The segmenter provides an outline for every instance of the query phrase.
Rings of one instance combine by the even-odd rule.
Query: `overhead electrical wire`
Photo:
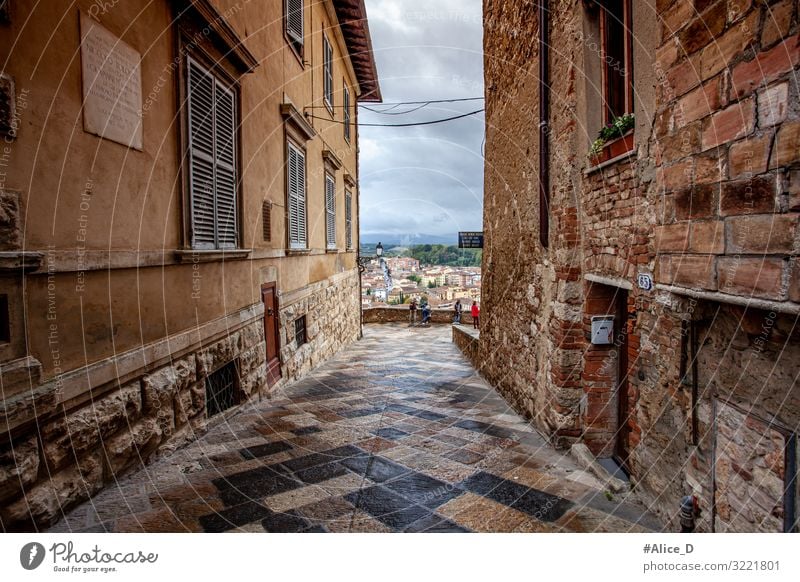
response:
[[[470,101],[483,100],[483,96],[478,97],[446,99],[415,101],[393,102],[389,102],[370,104],[373,106],[393,106],[388,109],[382,111],[388,111],[398,106],[407,105],[417,105],[424,104],[424,105],[440,103],[450,103]],[[310,106],[307,106],[306,109],[317,109],[324,108],[329,109],[332,107],[328,105],[314,105]],[[358,103],[359,107],[370,109],[367,104]],[[333,107],[334,109],[343,107],[343,105],[338,105]]]
[[[454,120],[477,114],[485,111],[485,107],[481,109],[466,113],[446,118],[421,122],[394,124],[364,123],[359,122],[357,127],[403,127],[420,126],[436,124]],[[332,120],[328,118],[311,115],[307,116],[313,119],[317,119],[334,123],[343,124],[345,121]]]

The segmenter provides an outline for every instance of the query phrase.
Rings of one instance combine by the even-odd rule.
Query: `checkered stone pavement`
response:
[[[595,477],[579,468],[568,455],[552,449],[472,368],[450,341],[451,327],[409,328],[401,324],[365,325],[364,338],[302,380],[220,422],[198,440],[130,474],[66,515],[51,531],[182,532],[467,532],[660,531],[662,525],[628,494],[612,496]]]

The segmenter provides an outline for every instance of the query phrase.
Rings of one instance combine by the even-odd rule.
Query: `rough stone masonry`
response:
[[[798,4],[793,1],[660,0],[654,4],[627,2],[631,36],[628,69],[635,126],[621,155],[614,155],[608,143],[598,155],[587,154],[604,121],[604,59],[601,22],[610,3],[550,0],[549,209],[539,205],[539,3],[521,0],[483,0],[487,125],[484,216],[483,312],[480,345],[483,374],[561,448],[584,441],[595,455],[622,461],[634,485],[675,529],[680,497],[695,494],[700,506],[698,529],[706,531],[789,531],[797,528],[796,459],[789,458],[800,427],[800,345],[796,323],[800,307],[800,237],[800,129]],[[595,316],[613,316],[615,333],[609,345],[591,344],[591,320]],[[539,241],[540,212],[550,224],[548,246]]]

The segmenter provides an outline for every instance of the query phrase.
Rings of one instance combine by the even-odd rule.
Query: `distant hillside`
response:
[[[421,264],[431,265],[458,266],[466,267],[481,266],[482,253],[482,249],[460,249],[455,245],[426,244],[424,245],[415,245],[410,248],[410,256],[419,260]]]
[[[428,244],[450,245],[457,244],[457,234],[445,236],[425,234],[398,234],[379,233],[375,234],[361,234],[361,243],[374,245],[380,242],[386,247],[388,245],[399,245],[406,246]]]

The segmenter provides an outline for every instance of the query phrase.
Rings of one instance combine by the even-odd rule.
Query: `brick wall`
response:
[[[655,132],[658,149],[658,174],[664,194],[656,241],[659,257],[656,281],[666,284],[777,301],[797,300],[799,272],[794,258],[800,249],[798,234],[798,163],[800,159],[800,107],[796,68],[800,62],[800,37],[797,33],[797,3],[787,0],[780,2],[661,2],[661,8],[669,17],[662,23],[662,42],[655,63],[662,75]]]
[[[794,1],[660,0],[654,5],[634,2],[635,136],[632,154],[595,166],[585,153],[598,128],[591,126],[598,56],[587,33],[595,8],[589,3],[551,1],[552,90],[550,247],[543,249],[538,240],[538,92],[536,3],[519,0],[484,0],[487,119],[484,224],[485,237],[481,358],[484,374],[518,410],[528,415],[559,446],[583,439],[597,455],[610,455],[619,437],[624,439],[632,481],[653,510],[673,524],[682,495],[697,494],[703,511],[699,529],[710,530],[713,504],[735,503],[742,489],[769,498],[757,487],[731,479],[726,493],[714,498],[711,453],[720,435],[715,431],[715,395],[735,395],[736,404],[784,427],[798,427],[797,410],[786,401],[800,402],[800,391],[791,378],[799,342],[792,326],[800,297],[800,243],[797,232],[800,190],[798,2]],[[613,295],[626,292],[625,320],[616,322],[627,343],[627,418],[617,418],[619,369],[608,363],[620,357],[620,346],[590,346],[590,316],[608,313]],[[756,513],[743,518],[730,511],[723,529],[774,529],[777,520]],[[703,340],[696,379],[686,362],[693,327]],[[774,303],[760,303],[761,311],[725,304],[751,297]],[[748,466],[742,452],[730,451],[722,464]],[[657,284],[653,289],[639,288],[637,275],[652,274]],[[758,322],[775,321],[764,338]]]

